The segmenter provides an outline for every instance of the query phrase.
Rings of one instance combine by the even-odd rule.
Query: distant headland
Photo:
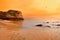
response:
[[[10,10],[3,12],[4,11],[0,11],[0,19],[5,20],[24,20],[23,15],[22,17],[22,12],[17,10]]]

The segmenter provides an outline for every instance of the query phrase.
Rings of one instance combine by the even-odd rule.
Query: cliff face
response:
[[[9,10],[5,12],[1,11],[0,12],[0,19],[7,20],[24,20],[22,15],[21,11],[13,10]]]

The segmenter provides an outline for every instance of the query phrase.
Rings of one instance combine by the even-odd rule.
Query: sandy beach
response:
[[[29,28],[27,29],[22,29],[19,31],[20,35],[26,39],[27,40],[60,40],[60,32],[59,31],[60,29],[48,28]]]
[[[15,40],[13,39],[18,40],[60,40],[60,29],[48,28],[39,28],[35,27],[37,28],[22,28],[19,30],[12,30],[0,29],[0,40]]]

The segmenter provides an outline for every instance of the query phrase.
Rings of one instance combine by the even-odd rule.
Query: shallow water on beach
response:
[[[60,28],[60,26],[55,26],[58,24],[60,25],[60,20],[49,20],[37,19],[26,19],[22,21],[10,21],[4,20],[0,20],[0,27],[6,26],[10,26],[14,28],[16,25],[16,27],[20,27],[21,29],[21,27],[25,28],[29,28],[34,27],[32,28],[37,27],[42,27],[40,26],[35,26],[41,24],[43,25],[42,28]],[[50,26],[51,27],[46,27],[46,26]],[[48,23],[47,24],[47,22],[48,22]]]
[[[26,19],[23,21],[23,25],[21,26],[26,27],[39,27],[35,25],[41,24],[45,26],[50,26],[52,28],[60,28],[60,26],[56,26],[56,24],[60,24],[60,20],[49,20],[37,19]],[[48,22],[50,23],[45,23]],[[45,27],[44,26],[44,28],[45,28]]]

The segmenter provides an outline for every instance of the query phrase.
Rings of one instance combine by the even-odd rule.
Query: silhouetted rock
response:
[[[0,11],[0,19],[3,18],[7,17],[6,16],[6,12],[4,12]]]
[[[50,29],[50,26],[48,25],[39,24],[35,26],[42,27],[49,27]]]
[[[39,25],[35,25],[41,27],[44,25],[41,24],[37,24]]]
[[[0,12],[0,19],[7,20],[24,20],[23,16],[22,15],[21,11],[13,10],[9,10],[5,12],[1,11]]]
[[[60,26],[60,24],[55,25],[58,26]]]

